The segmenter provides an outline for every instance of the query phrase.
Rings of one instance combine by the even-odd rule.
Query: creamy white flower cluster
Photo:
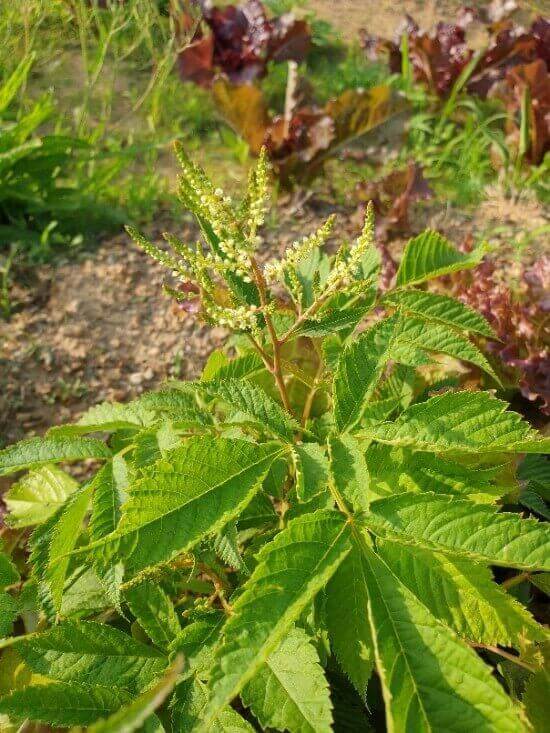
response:
[[[147,253],[172,271],[174,278],[183,284],[194,286],[183,289],[184,296],[177,289],[166,288],[167,292],[186,301],[200,297],[202,314],[208,321],[237,330],[258,332],[259,314],[267,308],[243,303],[231,285],[227,290],[228,276],[239,277],[244,284],[252,281],[252,257],[259,241],[256,232],[263,222],[267,197],[269,170],[266,152],[262,151],[258,164],[250,174],[247,194],[238,213],[234,210],[230,197],[225,195],[221,189],[215,188],[202,169],[190,161],[182,148],[178,146],[177,151],[182,170],[180,181],[180,197],[185,205],[196,215],[209,246],[205,249],[200,242],[190,246],[170,234],[163,235],[177,257],[151,243],[134,230],[129,230],[132,237]]]
[[[314,233],[294,242],[285,252],[283,256],[280,260],[273,260],[267,263],[264,268],[264,276],[267,283],[274,283],[278,281],[284,281],[285,274],[292,276],[295,271],[296,266],[310,255],[313,250],[324,245],[330,235],[334,225],[335,220],[335,216],[331,215],[323,225]]]
[[[361,263],[369,248],[373,247],[375,240],[375,232],[374,209],[371,201],[367,206],[364,225],[361,234],[357,239],[354,246],[348,251],[340,250],[336,258],[325,284],[325,290],[334,290],[338,285],[346,286],[352,284],[356,278],[358,270],[360,269]]]
[[[249,175],[247,191],[244,204],[243,211],[245,215],[245,228],[249,237],[255,244],[259,243],[256,237],[256,233],[259,227],[263,226],[268,196],[269,174],[270,168],[267,154],[267,150],[264,146],[260,153],[259,159],[256,167],[252,169]]]

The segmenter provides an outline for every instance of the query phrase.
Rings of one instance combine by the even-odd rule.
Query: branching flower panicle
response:
[[[332,290],[339,284],[347,285],[352,282],[356,277],[362,261],[370,248],[374,246],[375,238],[375,232],[374,209],[372,202],[369,202],[366,209],[364,225],[361,234],[356,241],[355,245],[347,252],[343,251],[343,256],[335,258],[335,263],[327,279],[326,286],[326,290]]]
[[[270,167],[266,146],[262,147],[256,167],[250,171],[248,182],[247,193],[243,202],[242,212],[244,227],[249,239],[253,245],[257,244],[256,239],[257,231],[264,223],[269,191],[268,191]]]
[[[335,215],[331,215],[323,225],[314,233],[294,242],[285,252],[283,256],[280,260],[273,260],[266,264],[264,271],[265,278],[268,283],[272,283],[283,280],[286,274],[292,271],[298,264],[309,256],[314,249],[322,247],[328,239],[332,231],[336,219]]]

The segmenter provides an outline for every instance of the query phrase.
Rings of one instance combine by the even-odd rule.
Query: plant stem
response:
[[[263,360],[266,367],[269,371],[272,371],[273,367],[272,363],[267,352],[263,348],[259,342],[249,333],[246,333],[247,336],[254,347],[258,352]]]
[[[267,290],[266,283],[262,273],[255,259],[251,257],[251,263],[257,285],[264,316],[267,328],[273,347],[273,361],[270,369],[273,375],[285,409],[293,416],[293,411],[291,407],[287,392],[282,369],[280,349],[283,342],[278,339],[271,317],[268,311]]]
[[[508,589],[530,578],[531,573],[527,571],[521,573],[506,580],[501,583],[501,588]]]
[[[528,670],[533,673],[537,671],[536,667],[525,662],[518,657],[495,646],[488,645],[477,643],[471,643],[472,647],[481,649],[498,655]]]
[[[306,399],[302,415],[301,425],[305,428],[310,415],[314,400],[316,394],[320,383],[323,372],[323,359],[318,354],[319,362],[313,383]]]

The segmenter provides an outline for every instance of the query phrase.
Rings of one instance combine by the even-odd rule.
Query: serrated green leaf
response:
[[[66,617],[73,616],[78,617],[79,615],[86,616],[99,612],[111,604],[97,575],[91,568],[79,567],[67,580],[62,600],[61,610],[60,612],[62,617]]]
[[[107,565],[115,558],[123,559],[126,569],[134,571],[170,559],[176,555],[188,550],[208,533],[214,533],[238,515],[258,490],[273,460],[282,453],[281,445],[274,443],[258,445],[242,440],[198,437],[189,439],[179,448],[169,454],[169,459],[148,469],[145,476],[134,483],[129,489],[129,500],[123,508],[123,515],[116,532],[80,551],[89,556],[102,565]]]
[[[125,573],[125,567],[123,563],[114,561],[109,567],[96,566],[96,572],[106,596],[109,600],[110,604],[114,607],[121,617],[124,617],[122,606],[122,588],[121,588]]]
[[[398,318],[390,318],[379,322],[358,337],[355,341],[344,348],[339,358],[333,385],[335,421],[338,430],[342,432],[356,424],[361,417],[365,404],[374,393],[389,359],[388,351],[393,338]]]
[[[239,550],[236,524],[233,522],[227,525],[222,531],[218,533],[214,539],[213,546],[214,550],[220,559],[227,565],[237,570],[247,572]]]
[[[4,588],[19,581],[20,577],[19,572],[10,557],[2,551],[2,544],[0,540],[0,588]]]
[[[518,478],[523,481],[527,482],[529,486],[542,498],[546,501],[550,503],[550,458],[540,455],[527,455],[521,463],[518,469]]]
[[[427,322],[419,318],[413,317],[401,318],[394,339],[392,358],[398,359],[402,349],[410,350],[416,348],[429,352],[445,354],[454,358],[471,363],[477,366],[499,382],[497,376],[487,360],[477,347],[456,331],[444,324]]]
[[[82,529],[82,523],[89,507],[91,495],[91,487],[89,483],[73,493],[60,510],[59,516],[51,529],[46,554],[47,562],[41,580],[48,590],[56,610],[61,608],[63,590],[70,561],[69,553],[75,548]]]
[[[187,424],[208,425],[212,425],[212,416],[205,410],[200,408],[197,403],[195,396],[191,391],[186,391],[179,389],[168,389],[159,391],[146,393],[139,398],[139,403],[148,410],[153,412],[160,416],[171,419],[178,424]]]
[[[329,436],[328,443],[330,462],[331,476],[335,487],[342,497],[350,504],[354,511],[361,511],[368,508],[369,474],[364,455],[357,440],[351,434],[341,436]]]
[[[384,400],[393,399],[399,402],[400,411],[409,406],[414,396],[417,377],[415,368],[401,364],[394,364],[390,373],[384,380],[380,386],[377,396],[379,400]]]
[[[320,511],[293,520],[273,541],[263,547],[258,556],[258,563],[251,578],[244,584],[242,593],[233,605],[233,613],[226,623],[223,632],[223,642],[216,652],[216,661],[211,674],[211,696],[203,718],[201,730],[208,731],[210,723],[256,673],[275,649],[301,612],[330,578],[349,550],[349,527],[338,512]]]
[[[154,712],[159,708],[175,686],[182,667],[181,661],[177,660],[165,673],[162,679],[156,684],[116,712],[107,719],[96,722],[88,729],[88,733],[132,733],[139,730],[143,733],[161,733],[164,729]]]
[[[428,230],[409,241],[405,247],[396,278],[397,287],[408,285],[417,284],[430,279],[457,271],[475,267],[481,260],[486,252],[485,247],[481,246],[469,253],[464,254],[455,249],[448,240],[433,230]]]
[[[199,679],[192,677],[185,680],[177,686],[172,703],[172,722],[174,730],[184,732],[195,730],[200,721],[208,699],[207,688]],[[227,705],[212,721],[208,729],[209,733],[254,733],[253,727],[233,709]]]
[[[525,609],[512,597],[495,584],[490,573],[484,566],[465,559],[449,557],[418,547],[403,550],[403,546],[395,542],[385,541],[377,543],[377,552],[391,569],[394,574],[429,610],[434,616],[465,639],[487,645],[518,646],[522,640],[545,640],[546,634]]]
[[[229,359],[223,349],[215,349],[210,353],[202,370],[200,378],[200,381],[210,381],[221,367],[226,365],[229,363]]]
[[[309,501],[327,487],[328,483],[328,460],[322,446],[316,443],[307,443],[294,446],[293,451],[295,455],[296,493],[299,499],[305,502]]]
[[[369,435],[376,440],[388,444],[413,448],[418,451],[464,453],[541,453],[550,452],[550,438],[544,438],[516,413],[507,410],[507,403],[497,399],[487,392],[446,392],[410,407],[393,422],[383,423],[370,429]]]
[[[110,457],[110,449],[101,441],[96,439],[79,437],[63,438],[45,437],[47,438],[31,438],[12,445],[0,451],[0,475],[7,475],[26,468],[36,468],[46,464],[65,461],[77,461],[89,458],[105,459]]]
[[[331,697],[334,707],[333,711],[334,723],[334,730],[338,733],[357,733],[359,730],[362,733],[375,733],[375,729],[370,719],[364,702],[347,680],[341,675],[337,675],[331,674]]]
[[[365,316],[372,309],[372,303],[357,307],[351,307],[346,309],[323,312],[320,314],[318,320],[305,320],[293,333],[294,337],[306,336],[312,338],[320,338],[327,335],[333,334],[344,329],[354,329]]]
[[[131,454],[131,462],[134,469],[141,470],[151,465],[164,457],[167,452],[176,448],[183,443],[181,438],[173,428],[171,422],[164,422],[159,426],[157,425],[139,432],[133,439],[134,448]]]
[[[367,621],[367,610],[368,598],[366,582],[364,575],[360,553],[352,551],[343,561],[327,585],[326,594],[326,618],[331,647],[343,670],[363,700],[364,699],[368,682],[372,674],[374,666],[374,653],[370,628]]]
[[[62,682],[73,682],[125,688],[131,691],[141,690],[164,671],[167,665],[167,659],[164,654],[151,646],[147,646],[115,628],[104,624],[85,621],[76,622],[67,621],[46,631],[29,637],[18,645],[18,651],[29,667],[35,672]]]
[[[45,465],[27,474],[11,487],[4,495],[4,500],[9,512],[5,522],[12,528],[21,528],[41,523],[53,514],[78,487],[78,482],[61,469],[54,465]]]
[[[550,596],[550,573],[539,573],[529,577],[531,583],[541,590],[547,595]]]
[[[472,308],[455,299],[445,295],[416,290],[398,291],[391,293],[385,298],[385,302],[400,308],[404,311],[426,320],[433,321],[465,331],[479,334],[487,338],[497,340],[497,336],[490,325],[484,317]]]
[[[48,431],[48,435],[59,439],[65,436],[76,436],[96,432],[112,432],[123,429],[140,429],[153,423],[155,419],[154,413],[144,407],[138,400],[126,404],[114,402],[114,403],[107,402],[99,404],[86,411],[76,423],[52,428]]]
[[[242,703],[251,709],[263,728],[273,728],[280,731],[288,730],[294,733],[330,733],[332,729],[332,708],[327,681],[319,662],[319,656],[304,630],[294,627],[287,635],[250,682],[244,688],[241,694]]]
[[[493,503],[507,491],[507,487],[496,481],[500,467],[488,467],[470,466],[446,459],[428,452],[416,453],[409,449],[374,443],[369,446],[365,453],[365,457],[370,475],[369,494],[370,498],[379,498],[407,491],[427,491],[454,495],[474,501],[485,503]]]
[[[121,507],[127,496],[126,492],[129,484],[128,469],[123,457],[119,456],[114,456],[112,461],[105,464],[95,476],[91,482],[92,500],[92,510],[90,520],[90,533],[92,540],[97,540],[107,535],[115,530],[121,517]]]
[[[13,623],[19,614],[19,606],[16,599],[8,593],[0,589],[0,639],[8,636],[12,633],[13,627]]]
[[[181,653],[186,661],[187,669],[192,672],[203,673],[209,670],[213,662],[215,647],[219,640],[221,630],[225,620],[224,613],[217,611],[211,611],[203,613],[184,628],[173,641],[170,648],[170,653]]]
[[[180,624],[171,599],[158,584],[150,580],[145,580],[140,583],[132,586],[124,592],[124,598],[128,604],[132,613],[135,617],[144,631],[157,646],[163,649],[167,648],[178,635],[181,630]]]
[[[252,528],[261,527],[267,524],[271,524],[277,520],[278,516],[270,499],[265,492],[262,491],[255,495],[239,517],[237,525],[239,531]]]
[[[487,361],[478,349],[454,330],[436,323],[428,323],[416,318],[403,318],[397,314],[377,323],[345,347],[339,358],[333,386],[335,422],[340,433],[348,430],[359,422],[369,401],[373,398],[390,361],[395,361],[404,366],[418,366],[429,362],[431,353],[440,353],[473,363],[497,378]]]
[[[550,698],[550,675],[547,669],[540,669],[528,680],[525,690],[523,701],[527,717],[532,727],[532,733],[547,733],[548,727],[548,702]]]
[[[18,690],[0,700],[0,712],[20,720],[28,719],[57,726],[89,725],[97,720],[108,716],[129,701],[130,697],[125,691],[115,688],[58,682],[46,685],[31,685],[22,690]]]
[[[550,528],[545,524],[533,519],[522,519],[518,514],[498,512],[492,507],[450,497],[427,493],[423,494],[405,493],[371,502],[369,512],[362,515],[361,522],[380,537],[488,564],[538,570],[550,569]]]
[[[547,504],[534,490],[528,488],[522,490],[519,497],[519,503],[534,513],[550,522],[550,508]]]
[[[395,576],[387,565],[368,547],[364,547],[362,559],[369,597],[368,615],[375,648],[376,664],[381,680],[385,703],[388,729],[398,733],[409,731],[428,733],[453,730],[457,733],[476,731],[499,733],[521,733],[523,727],[511,701],[476,653],[462,643],[454,633],[436,620],[425,607]]]
[[[203,389],[205,393],[211,397],[221,400],[229,406],[233,418],[241,416],[268,430],[276,436],[288,441],[292,438],[293,432],[299,430],[299,426],[295,419],[290,415],[258,386],[244,379],[228,379],[223,381],[207,382]]]
[[[250,377],[261,371],[265,370],[265,366],[260,356],[256,352],[252,352],[231,360],[218,365],[218,367],[209,371],[201,377],[201,381],[208,382],[214,380],[221,382],[234,379],[241,379]]]

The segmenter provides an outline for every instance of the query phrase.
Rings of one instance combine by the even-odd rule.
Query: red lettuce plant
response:
[[[459,11],[456,23],[438,23],[432,31],[422,30],[409,15],[399,29],[394,40],[384,40],[361,33],[361,42],[369,57],[377,58],[386,54],[391,72],[399,73],[403,66],[402,49],[408,48],[408,58],[414,79],[439,98],[448,98],[462,74],[468,77],[462,80],[468,92],[484,99],[488,97],[501,98],[508,112],[507,131],[521,154],[535,164],[539,164],[550,147],[550,21],[542,17],[536,18],[527,30],[509,19],[503,20],[501,4],[491,4],[489,10],[481,11],[465,8]],[[476,56],[467,41],[467,27],[474,21],[485,24],[485,29],[490,38],[487,48]]]
[[[458,12],[456,24],[440,22],[430,31],[422,30],[408,14],[403,24],[399,27],[393,40],[389,40],[371,36],[362,30],[360,37],[362,46],[369,57],[378,59],[386,54],[391,72],[398,73],[402,70],[402,39],[406,35],[409,59],[415,81],[427,87],[429,91],[440,97],[446,97],[474,55],[474,50],[468,46],[467,29],[473,21],[485,22],[485,29],[490,38],[489,46],[480,54],[467,82],[467,90],[484,98],[489,94],[496,83],[504,80],[510,68],[540,59],[548,65],[550,61],[550,21],[539,16],[527,30],[508,19],[494,22],[494,14],[488,15],[470,8],[464,8]]]
[[[216,7],[205,1],[201,2],[202,16],[207,32],[199,25],[196,29],[192,42],[180,51],[178,56],[180,73],[183,79],[205,87],[210,87],[217,73],[223,73],[234,84],[250,82],[265,75],[268,61],[304,61],[310,47],[311,36],[308,24],[289,13],[273,18],[268,18],[262,3],[257,0],[249,0],[238,6]],[[177,31],[187,30],[193,21],[189,14],[185,13],[176,18]]]
[[[515,298],[508,284],[499,279],[497,267],[494,261],[485,260],[473,271],[454,274],[449,279],[451,293],[460,300],[481,312],[492,326],[500,340],[487,343],[487,350],[501,361],[505,372],[512,381],[518,380],[520,392],[526,399],[537,403],[542,414],[550,416],[550,255],[540,257],[533,265],[522,268],[519,291]]]
[[[344,146],[352,143],[374,128],[382,124],[399,111],[400,105],[393,100],[390,88],[386,85],[380,85],[367,90],[348,90],[322,107],[308,106],[298,106],[292,95],[287,94],[288,104],[283,114],[271,116],[261,90],[251,85],[234,86],[221,77],[213,84],[213,93],[219,111],[227,122],[248,144],[252,154],[257,155],[262,147],[266,147],[272,163],[283,186],[288,187],[298,182],[307,182],[320,172],[326,159],[333,156]]]

